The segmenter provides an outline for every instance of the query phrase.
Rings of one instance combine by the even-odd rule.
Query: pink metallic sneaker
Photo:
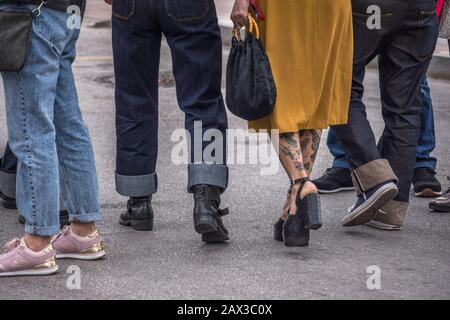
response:
[[[56,273],[58,269],[55,258],[55,251],[51,243],[40,252],[35,252],[28,248],[24,240],[25,239],[13,239],[5,245],[4,249],[5,253],[0,255],[0,277],[13,276],[29,276],[48,275]]]
[[[61,231],[59,235],[55,237],[52,242],[56,252],[56,258],[61,259],[67,258],[85,260],[96,260],[101,258],[106,255],[101,236],[97,230],[85,237],[81,237],[72,232],[70,226],[66,226]]]

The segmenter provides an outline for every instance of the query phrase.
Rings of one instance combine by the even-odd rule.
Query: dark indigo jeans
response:
[[[429,168],[435,171],[437,166],[437,159],[431,155],[436,146],[436,142],[433,107],[430,89],[427,79],[422,82],[421,90],[423,105],[420,117],[421,122],[421,126],[419,140],[416,152],[416,159],[415,168],[424,167]],[[350,166],[347,160],[344,149],[341,142],[332,128],[330,128],[327,139],[327,145],[334,159],[332,167],[346,168],[350,170]]]
[[[188,190],[199,184],[210,184],[225,189],[228,183],[228,168],[226,164],[226,140],[227,118],[221,91],[222,65],[222,41],[214,1],[210,0],[121,0],[113,2],[113,16],[112,25],[114,60],[116,83],[116,126],[117,130],[116,189],[120,194],[127,196],[149,196],[157,191],[156,165],[158,152],[158,77],[162,34],[166,38],[172,54],[173,68],[179,105],[185,116],[185,127],[191,136],[191,146],[194,146],[194,124],[202,123],[201,132],[217,128],[223,135],[223,159],[217,162],[194,161],[194,153],[191,147],[188,168]],[[203,142],[199,147],[203,150],[209,143]],[[170,142],[170,136],[165,141]]]
[[[348,125],[333,126],[336,133],[343,145],[351,169],[355,169],[371,161],[384,158],[388,160],[399,180],[399,193],[395,200],[405,202],[409,201],[410,188],[416,159],[416,151],[420,131],[422,104],[420,96],[420,87],[424,79],[435,48],[438,34],[438,21],[434,1],[424,0],[353,0],[355,51],[354,55],[353,80]],[[363,82],[365,74],[366,65],[378,55],[379,67],[382,113],[385,124],[385,128],[378,147],[366,113],[366,109],[362,99],[364,92]],[[367,12],[367,8],[372,5],[381,7],[381,29],[369,29],[366,24],[370,16]]]

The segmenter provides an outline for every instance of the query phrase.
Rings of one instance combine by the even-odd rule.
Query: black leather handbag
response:
[[[259,38],[259,29],[257,24],[253,17],[249,14],[249,25],[245,40],[241,39],[239,31],[235,29],[227,67],[226,86],[226,101],[228,108],[232,113],[241,118],[250,121],[259,119],[269,115],[273,112],[276,101],[277,92],[273,75],[269,60],[264,48]]]
[[[20,71],[25,64],[30,46],[32,26],[33,19],[40,15],[41,9],[46,2],[42,1],[40,5],[31,12],[28,10],[17,8],[19,9],[5,9],[4,11],[0,11],[0,71]]]

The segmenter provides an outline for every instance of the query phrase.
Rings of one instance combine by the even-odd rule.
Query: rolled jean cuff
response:
[[[103,216],[101,212],[96,212],[98,213],[93,213],[73,214],[69,214],[69,221],[71,222],[75,221],[76,222],[94,222],[103,220]]]
[[[379,213],[375,219],[376,220],[387,224],[399,226],[403,226],[407,213],[409,205],[409,202],[403,202],[393,200],[380,209],[381,213]]]
[[[16,196],[16,173],[9,173],[4,171],[0,171],[0,191],[6,196],[10,198],[15,198]]]
[[[60,230],[60,225],[48,227],[40,227],[27,224],[25,226],[25,233],[32,235],[39,236],[53,236],[59,234]]]
[[[188,183],[187,188],[188,192],[192,192],[192,188],[196,185],[203,184],[219,187],[224,191],[228,186],[228,181],[229,171],[228,166],[219,164],[209,164],[204,163],[200,164],[188,164]]]
[[[352,179],[358,195],[367,191],[375,187],[380,184],[390,181],[395,181],[397,184],[399,180],[393,171],[387,159],[378,159],[369,162],[355,169],[352,173]]]
[[[437,160],[417,160],[415,166],[415,168],[422,168],[422,167],[431,169],[434,171],[436,171],[437,164]]]
[[[150,174],[146,175],[134,176],[126,176],[116,173],[116,191],[120,194],[124,196],[131,197],[146,197],[151,195],[157,192],[157,174],[155,173]]]

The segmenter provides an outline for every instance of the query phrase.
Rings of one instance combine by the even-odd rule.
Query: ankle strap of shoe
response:
[[[297,192],[301,193],[306,182],[310,182],[311,181],[309,177],[302,177],[304,178],[294,179],[296,180],[291,180],[291,188],[294,185],[299,184],[300,186],[299,191]]]
[[[306,182],[311,181],[309,177],[302,177],[304,178],[294,179],[296,180],[291,180],[291,186],[296,184],[300,184],[300,186],[303,186]]]

